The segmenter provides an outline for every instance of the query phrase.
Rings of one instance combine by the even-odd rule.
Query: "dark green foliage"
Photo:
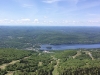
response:
[[[2,48],[0,50],[0,66],[2,64],[11,62],[12,60],[16,60],[21,59],[32,54],[31,53],[30,51],[20,50],[12,49],[8,48],[10,49]]]
[[[87,54],[84,53],[86,52],[82,52],[81,55],[76,57],[76,59],[84,60],[85,59],[91,59],[91,57]]]
[[[74,57],[76,58],[72,58],[68,57],[65,61],[64,55],[65,57],[70,54],[67,54],[67,50],[65,54],[65,52],[60,53],[62,52],[59,52],[61,57],[62,56],[63,56],[61,60],[60,58],[60,64],[59,62],[58,69],[59,75],[99,75],[100,73],[100,67],[99,63],[100,65],[100,60],[99,59],[97,60],[98,59],[92,60],[91,57],[87,54],[85,53],[89,51],[83,51],[85,50],[79,52],[81,52],[81,55]],[[92,51],[88,50],[93,54],[95,54],[95,52],[99,52],[94,50]],[[59,58],[58,55],[57,57]]]
[[[53,68],[54,64],[51,63],[52,59],[50,56],[51,55],[44,54],[38,55],[38,53],[33,53],[29,58],[20,60],[20,62],[12,65],[7,66],[6,69],[8,71],[18,71],[14,73],[16,74],[15,75],[17,74],[20,75],[20,74],[25,75],[32,75],[30,74],[35,75],[35,74],[38,75],[52,75]],[[41,66],[38,66],[39,64],[40,61],[42,64]]]
[[[63,51],[55,53],[55,57],[56,57],[60,59],[62,59],[62,61],[68,61],[66,60],[73,57],[71,56],[73,56],[78,53],[77,52],[76,50],[66,50],[64,51]]]
[[[1,70],[0,68],[0,75],[4,75],[8,72],[5,70]]]
[[[87,68],[74,68],[76,69],[72,68],[64,70],[62,73],[58,74],[60,75],[100,75],[100,67],[91,67]]]
[[[100,75],[100,62],[99,57],[93,60],[91,58],[86,52],[88,52],[92,53],[93,56],[97,55],[95,54],[100,55],[96,52],[99,52],[99,48],[98,50],[90,50],[92,49],[87,50],[83,50],[79,51],[81,52],[80,54],[82,55],[79,55],[74,58],[72,57],[78,54],[76,53],[80,50],[72,50],[58,51],[54,51],[54,53],[48,54],[40,52],[39,53],[35,52],[32,52],[32,50],[30,55],[30,51],[17,50],[11,49],[1,49],[1,53],[5,56],[6,59],[12,58],[12,60],[15,60],[14,56],[20,59],[20,61],[14,64],[9,64],[6,68],[5,70],[1,70],[0,68],[0,75],[5,75],[7,72],[12,71],[14,72],[13,75],[53,75],[53,72],[55,68],[54,69],[55,64],[57,66],[57,70],[59,73],[59,75]],[[27,57],[25,56],[30,56],[27,58],[21,58],[23,57]],[[12,52],[13,54],[13,55],[11,54]],[[17,56],[18,55],[20,56]]]
[[[21,49],[25,48],[24,49],[29,47],[33,47],[33,45],[38,44],[56,44],[54,45],[63,44],[89,44],[100,43],[100,28],[98,27],[0,27],[0,47],[5,48],[16,48]]]
[[[98,51],[92,51],[92,54],[95,59],[100,59],[100,50],[96,50]]]

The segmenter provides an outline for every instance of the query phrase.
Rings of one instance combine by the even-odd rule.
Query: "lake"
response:
[[[42,47],[39,49],[44,50],[60,50],[73,49],[85,48],[86,49],[96,48],[100,48],[100,44],[79,44],[67,45],[52,45],[46,44],[44,45],[39,45]],[[50,49],[46,48],[48,47],[53,47]]]

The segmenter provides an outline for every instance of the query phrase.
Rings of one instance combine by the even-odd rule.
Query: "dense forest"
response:
[[[60,44],[95,44],[100,43],[100,27],[58,27],[54,26],[53,28],[53,26],[51,27],[47,26],[49,27],[15,27],[11,26],[13,27],[9,26],[11,27],[7,26],[9,27],[5,26],[6,27],[1,26],[0,29],[0,48],[13,48],[22,49],[26,48],[33,47],[33,45],[38,44],[51,44],[55,45]]]
[[[81,49],[57,50],[50,50],[46,51],[42,50],[39,50],[41,44],[49,44],[53,45],[66,44],[96,44],[100,43],[100,28],[98,27],[55,27],[57,26],[51,27],[10,27],[12,26],[4,27],[1,26],[0,29],[0,75],[100,75],[100,49]],[[51,49],[51,47],[46,47],[49,49]]]
[[[30,51],[22,50],[2,48],[1,50],[0,48],[0,75],[100,75],[100,49],[81,49],[71,50],[55,51],[49,51],[49,53],[42,51],[37,51],[39,52],[34,51]]]

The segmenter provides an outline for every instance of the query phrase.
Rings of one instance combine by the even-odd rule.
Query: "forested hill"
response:
[[[19,27],[21,26],[14,27],[10,26],[6,27],[5,25],[5,27],[1,26],[0,29],[0,45],[1,49],[3,47],[9,48],[7,47],[12,48],[24,48],[31,47],[35,44],[87,44],[100,43],[100,27],[62,27],[60,26],[61,27],[51,26],[53,27],[45,26],[47,27],[43,26],[39,27],[40,26],[34,27]]]
[[[46,52],[38,51],[39,52],[32,51],[11,49],[9,48],[10,49],[1,48],[0,51],[0,75],[100,75],[100,49],[83,49],[71,50],[55,51],[51,52],[51,51],[47,53]]]

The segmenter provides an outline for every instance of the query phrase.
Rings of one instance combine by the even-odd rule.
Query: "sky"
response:
[[[100,26],[100,0],[0,0],[0,26]]]

